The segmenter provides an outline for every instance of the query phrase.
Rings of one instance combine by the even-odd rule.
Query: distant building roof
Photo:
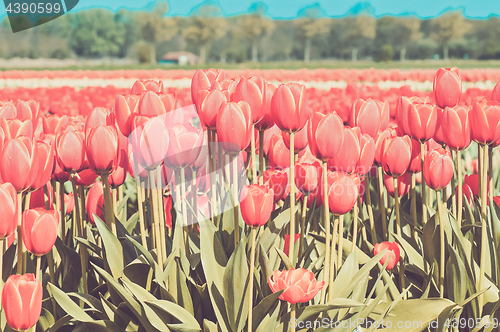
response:
[[[181,51],[177,51],[175,52],[169,52],[164,55],[161,60],[167,62],[177,62],[180,64],[188,64],[193,65],[197,63],[199,59],[199,57],[194,54],[190,52]]]

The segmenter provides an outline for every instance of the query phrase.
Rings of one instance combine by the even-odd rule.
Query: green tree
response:
[[[194,44],[199,46],[200,54],[200,62],[205,63],[206,59],[207,49],[214,40],[221,38],[227,33],[227,20],[223,18],[219,5],[215,1],[208,0],[203,3],[197,8],[193,10],[192,15],[189,20],[189,26],[182,31],[182,36]]]
[[[149,44],[150,52],[150,62],[155,65],[156,61],[156,45],[158,42],[167,41],[173,38],[177,34],[177,30],[175,22],[173,19],[164,17],[168,10],[168,3],[165,1],[157,1],[154,9],[150,12],[141,12],[137,17],[141,38]]]
[[[458,11],[450,11],[433,20],[432,25],[432,30],[431,37],[439,43],[443,50],[443,58],[448,61],[449,57],[449,43],[451,40],[463,38],[464,34],[470,31],[471,26],[469,22],[465,19],[462,13]]]
[[[242,15],[238,22],[239,28],[238,32],[250,42],[252,50],[252,62],[258,62],[258,44],[263,38],[271,33],[275,28],[275,23],[264,15],[267,8],[264,3],[256,3],[251,6],[247,15]]]
[[[401,18],[390,16],[386,16],[377,20],[376,33],[376,45],[392,45],[393,49],[400,49],[400,60],[403,61],[406,59],[406,52],[407,48],[410,44],[414,43],[422,38],[422,34],[420,31],[420,21],[417,17]]]
[[[114,15],[110,10],[102,9],[92,9],[74,13],[72,17],[72,24],[73,28],[69,39],[69,43],[71,47],[77,55],[88,57],[105,56],[117,56],[125,40],[125,30],[123,24],[114,21]]]
[[[376,21],[375,17],[369,14],[362,13],[355,16],[351,16],[344,19],[343,30],[344,31],[343,38],[346,46],[351,48],[351,57],[352,61],[357,61],[358,57],[358,49],[366,45],[369,41],[374,39],[376,35]]]
[[[331,23],[330,19],[324,18],[325,14],[323,10],[320,8],[319,4],[315,4],[315,5],[305,8],[299,11],[298,17],[296,23],[299,28],[300,33],[305,41],[304,52],[304,61],[309,63],[311,55],[311,44],[314,39],[319,35],[326,34],[330,31]]]

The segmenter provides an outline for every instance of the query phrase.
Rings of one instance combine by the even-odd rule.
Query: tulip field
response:
[[[0,71],[0,238],[1,304],[0,327],[2,331],[179,331],[230,332],[249,331],[498,331],[500,318],[500,164],[500,70],[443,68],[436,70],[232,70]]]

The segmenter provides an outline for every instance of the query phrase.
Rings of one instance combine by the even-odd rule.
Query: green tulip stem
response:
[[[328,185],[327,178],[327,162],[323,160],[323,169],[322,173],[323,183],[323,203],[324,211],[323,211],[325,231],[326,235],[325,242],[325,257],[323,273],[323,280],[327,283],[329,287],[323,287],[322,292],[320,298],[320,304],[325,304],[326,294],[327,290],[332,284],[329,277],[330,269],[330,247],[331,235],[329,215]]]
[[[290,192],[290,230],[289,235],[290,233],[289,250],[289,256],[292,266],[294,266],[294,239],[296,230],[295,219],[295,204],[296,196],[295,175],[295,171],[294,166],[295,162],[294,143],[295,133],[289,133],[290,141],[290,174],[289,178]]]
[[[41,278],[41,256],[37,256],[36,263],[36,271],[35,273],[36,279],[42,281]]]
[[[263,180],[264,180],[263,176],[265,167],[264,166],[264,132],[265,131],[261,130],[259,132],[259,167],[260,171],[259,178],[259,185],[263,185]]]
[[[482,180],[483,174],[482,170],[483,170],[482,164],[483,166],[483,158],[482,151],[483,153],[482,145],[478,143],[477,142],[478,150],[478,187],[480,195],[479,199],[482,204],[481,198],[482,188],[483,182]]]
[[[489,186],[490,190],[488,192],[488,200],[493,197],[493,192],[495,188],[494,186],[493,177],[493,149],[490,147],[486,146],[487,149],[488,147],[488,160],[489,164],[488,168],[489,180]]]
[[[444,210],[441,194],[441,191],[436,191],[438,210],[439,217],[440,239],[440,258],[439,281],[439,290],[440,298],[444,298],[444,288],[445,266],[445,229],[447,224],[446,219],[447,218],[446,213]]]
[[[353,231],[351,247],[351,252],[355,250],[357,241],[358,233],[358,205],[358,201],[357,199],[353,208],[353,212],[352,217],[353,221]]]
[[[79,191],[82,209],[81,210],[81,220],[83,227],[83,229],[84,233],[85,233],[87,222],[86,203],[85,190],[85,189],[83,185],[81,186],[79,186]]]
[[[300,228],[299,249],[298,254],[299,262],[301,257],[305,243],[305,233],[306,235],[305,225],[307,209],[307,206],[308,196],[304,194],[304,198],[302,204],[302,208],[301,221]],[[289,241],[295,241],[295,238],[294,238]]]
[[[416,244],[418,245],[419,242],[417,228],[418,228],[417,211],[416,190],[416,176],[413,172],[411,175],[411,185],[410,189],[411,193],[411,215],[413,223],[413,237],[415,241]]]
[[[292,322],[296,322],[296,304],[291,304],[290,321]],[[291,324],[291,332],[295,332],[296,331],[295,324]]]
[[[113,188],[111,188],[112,193],[111,197],[112,196],[113,207],[113,211],[115,218],[118,218],[118,207],[117,194],[117,190]]]
[[[198,199],[197,192],[198,188],[197,187],[197,173],[196,169],[192,169],[193,178],[191,187],[193,199],[193,209],[195,214],[194,216],[195,222],[199,222],[198,217],[199,215],[198,210],[198,206],[197,197]]]
[[[237,164],[238,156],[236,153],[233,157],[232,164],[233,169],[232,170],[232,177],[233,183],[232,183],[234,210],[234,239],[235,251],[240,239],[239,213],[238,207],[239,205],[239,200],[238,191],[239,181]],[[228,179],[230,177],[228,173],[227,175]]]
[[[368,212],[370,225],[370,229],[372,241],[372,245],[378,242],[376,232],[374,219],[372,205],[371,199],[370,182],[370,178],[368,174],[365,175],[366,179],[365,195],[366,201],[366,205]]]
[[[254,125],[252,125],[251,128],[251,152],[252,172],[252,183],[257,185],[258,181],[257,171],[256,152],[256,141]]]
[[[163,193],[162,176],[161,171],[162,167],[161,165],[156,168],[156,176],[157,184],[158,212],[159,216],[158,225],[160,236],[160,245],[158,250],[162,250],[163,265],[165,264],[167,256],[166,242],[165,223],[165,210],[163,204]]]
[[[1,275],[0,280],[0,294],[2,294],[3,290],[4,282],[3,284],[3,257],[5,250],[6,239],[2,239],[4,240],[0,240],[0,277]],[[0,324],[1,322],[1,313],[3,308],[2,307],[1,300],[0,303]],[[1,327],[1,323],[0,325]]]
[[[252,324],[253,302],[253,290],[254,282],[253,284],[254,277],[255,253],[256,239],[257,229],[253,227],[251,229],[251,253],[250,257],[251,263],[250,261],[249,283],[249,291],[248,296],[249,300],[248,313],[248,331],[253,331],[252,328]]]
[[[156,252],[157,256],[157,262],[160,267],[163,266],[163,259],[162,254],[161,241],[159,229],[159,224],[160,222],[158,212],[158,203],[157,192],[155,182],[155,173],[154,169],[149,171],[150,191],[150,202],[152,221],[152,229],[154,229],[155,243]]]
[[[23,250],[22,229],[22,211],[23,213],[22,206],[22,197],[23,199],[22,193],[18,193],[17,195],[18,205],[18,215],[17,236],[17,255],[18,259],[17,264],[17,274],[23,274]]]
[[[455,175],[455,170],[453,172],[453,176],[451,180],[451,195],[447,195],[448,199],[450,197],[452,197],[452,203],[451,201],[452,206],[452,210],[453,216],[455,219],[457,216],[457,211],[456,193],[455,195],[456,191],[457,183]],[[453,159],[453,151],[451,151],[452,157]],[[450,187],[447,187],[447,191],[449,188]],[[454,165],[454,169],[455,168],[455,164],[452,165]],[[455,155],[457,154],[456,152]]]
[[[148,251],[148,246],[146,236],[145,217],[144,219],[143,203],[142,190],[140,184],[140,180],[139,169],[137,161],[134,158],[134,163],[135,169],[134,171],[136,187],[137,197],[137,202],[139,219],[140,231],[142,246],[146,249],[144,250]]]
[[[461,155],[461,151],[457,151],[456,155],[457,163],[457,180],[458,200],[457,217],[457,221],[459,226],[461,227],[462,225],[462,221],[463,199],[463,193],[462,176]]]
[[[479,169],[479,173],[481,174],[481,193],[480,191],[481,197],[481,241],[480,264],[480,272],[476,287],[476,291],[480,291],[484,289],[485,272],[486,262],[486,255],[488,246],[487,225],[487,179],[485,175],[487,174],[488,160],[488,154],[487,152],[488,146],[481,145],[482,154],[483,159],[481,163],[482,168]],[[480,310],[479,315],[482,311],[483,301],[483,295],[480,295],[478,301]]]
[[[80,209],[80,205],[81,201],[78,192],[79,192],[77,187],[74,172],[71,175],[71,181],[73,189],[74,202],[75,210],[75,215],[76,217],[74,223],[77,224],[73,226],[78,230],[78,236],[81,238],[86,239],[86,235],[84,235],[84,226],[81,219]],[[87,294],[88,292],[86,268],[87,266],[87,252],[86,247],[80,244],[79,246],[79,250],[82,276],[83,292]],[[103,177],[107,177],[104,174]]]
[[[423,171],[424,167],[424,163],[425,147],[423,142],[420,143],[421,147],[421,170],[422,174],[421,179],[421,188],[422,208],[422,222],[424,226],[427,222],[428,218],[427,214],[426,197],[426,186]]]
[[[53,285],[57,285],[57,283],[55,275],[54,252],[55,248],[53,248],[48,252],[47,256],[47,260],[48,264],[49,274],[51,282]],[[57,308],[56,301],[54,297],[51,298],[52,305],[52,309],[53,309],[52,313],[54,317],[55,321],[57,321]]]
[[[46,210],[50,210],[50,208],[49,195],[47,185],[45,185],[43,186],[44,196],[45,208]]]
[[[337,275],[342,265],[343,247],[343,241],[344,221],[344,215],[340,215],[342,216],[339,216],[339,220],[338,237],[339,235],[338,242],[338,248],[337,255],[338,253],[337,260]]]
[[[380,167],[377,167],[378,174],[377,179],[377,187],[379,203],[379,212],[381,216],[382,222],[383,238],[384,242],[388,240],[388,227],[387,222],[386,209],[384,197],[384,182],[383,184],[384,177],[382,167],[378,166]]]
[[[66,211],[64,199],[65,191],[63,183],[59,182],[57,182],[57,188],[56,190],[60,199],[59,204],[61,219],[60,218],[61,235],[61,239],[63,243],[66,243],[66,215]]]
[[[104,195],[105,205],[105,217],[107,225],[115,236],[117,236],[116,226],[115,221],[114,215],[113,202],[111,196],[111,190],[109,182],[109,174],[102,174],[101,177],[103,184]],[[74,205],[77,206],[77,204]]]
[[[339,216],[335,215],[334,214],[333,236],[333,238],[331,242],[331,248],[328,250],[331,251],[330,255],[331,259],[329,259],[330,266],[329,267],[328,282],[329,286],[328,297],[328,301],[332,300],[334,292],[333,291],[333,283],[336,276],[336,267],[335,269],[336,263],[335,261],[336,257],[336,250],[337,238],[339,223]],[[326,253],[325,251],[325,255],[326,257]]]
[[[393,177],[394,189],[395,210],[396,218],[396,232],[398,236],[401,236],[401,229],[400,216],[399,205],[400,205],[398,188],[397,177]]]
[[[210,180],[211,190],[210,188],[211,196],[211,218],[213,223],[215,224],[216,218],[215,208],[216,204],[216,187],[215,158],[213,149],[215,140],[215,136],[212,130],[208,129],[208,146],[210,166]]]

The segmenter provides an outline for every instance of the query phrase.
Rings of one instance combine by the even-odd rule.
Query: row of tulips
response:
[[[249,77],[262,77],[266,80],[285,81],[336,81],[359,82],[404,81],[415,81],[420,82],[433,81],[435,70],[429,69],[414,69],[406,70],[394,69],[388,70],[371,68],[367,69],[353,69],[342,68],[338,69],[316,69],[286,70],[282,69],[260,70],[253,69],[237,70],[224,70],[230,78]],[[47,70],[43,71],[23,70],[9,70],[0,72],[0,79],[119,79],[141,79],[145,80],[156,78],[164,80],[189,79],[195,74],[195,70],[169,70],[157,69],[153,70]],[[460,71],[463,82],[496,81],[500,81],[500,71],[496,69],[484,68],[486,69],[467,69]]]
[[[224,71],[200,70],[192,77],[191,96],[199,117],[185,116],[175,93],[165,93],[161,82],[138,80],[129,93],[116,96],[113,109],[95,108],[85,117],[43,116],[36,101],[6,103],[2,113],[0,177],[4,183],[0,189],[3,213],[2,238],[9,238],[17,227],[17,274],[9,277],[1,297],[8,326],[19,331],[33,327],[41,313],[42,287],[52,293],[43,318],[51,317],[56,325],[70,323],[70,319],[56,321],[62,309],[74,320],[87,323],[95,320],[88,313],[68,305],[61,291],[70,277],[62,272],[70,252],[77,260],[79,300],[99,312],[96,317],[124,330],[127,325],[94,306],[97,295],[114,313],[123,301],[132,308],[134,325],[161,330],[163,316],[154,312],[163,311],[167,321],[180,320],[187,329],[189,318],[173,315],[171,303],[193,316],[195,329],[215,323],[223,330],[254,330],[302,317],[307,306],[297,304],[312,301],[315,318],[321,313],[343,320],[347,312],[330,310],[367,306],[359,301],[338,301],[349,296],[336,290],[352,263],[359,251],[374,252],[373,268],[380,259],[380,276],[388,286],[397,284],[402,297],[407,298],[412,287],[410,254],[422,253],[422,273],[436,274],[437,294],[463,304],[445,287],[446,255],[450,255],[447,225],[452,219],[467,231],[477,232],[463,217],[463,196],[472,197],[469,191],[462,192],[462,152],[475,140],[479,148],[477,176],[466,177],[466,186],[480,196],[481,245],[475,291],[468,294],[477,300],[482,312],[486,273],[492,278],[493,270],[485,261],[488,241],[488,184],[493,192],[492,148],[500,143],[500,105],[496,88],[491,99],[461,104],[461,80],[457,69],[439,69],[434,81],[435,104],[422,97],[400,97],[392,118],[388,103],[371,99],[354,101],[347,117],[310,107],[305,87],[293,82],[276,87],[260,77],[229,79]],[[143,257],[151,271],[139,281],[133,275],[133,258],[125,268],[125,245],[137,248],[135,258]],[[428,258],[429,244],[422,236],[439,226],[439,254]],[[442,204],[442,192],[454,178],[458,198]],[[65,183],[70,183],[74,200],[72,215],[65,207]],[[196,296],[206,296],[210,303],[208,308],[194,310],[193,303]],[[141,306],[157,299],[155,310],[137,311],[134,300]],[[381,299],[386,293],[374,288],[362,297]],[[36,276],[26,275],[32,261],[26,250],[36,257]],[[279,315],[262,322],[262,306],[269,306],[269,315]],[[402,199],[410,191],[409,210],[406,214]],[[276,311],[278,297],[291,305]],[[45,286],[40,283],[46,271],[51,283]],[[393,204],[388,204],[384,192],[393,197]],[[226,291],[222,279],[235,288]],[[34,206],[30,200],[36,196],[40,206]],[[369,187],[376,182],[376,196]],[[451,152],[455,152],[457,175]],[[195,287],[188,291],[187,280]],[[386,273],[398,266],[397,273]],[[144,315],[154,323],[144,322]]]

